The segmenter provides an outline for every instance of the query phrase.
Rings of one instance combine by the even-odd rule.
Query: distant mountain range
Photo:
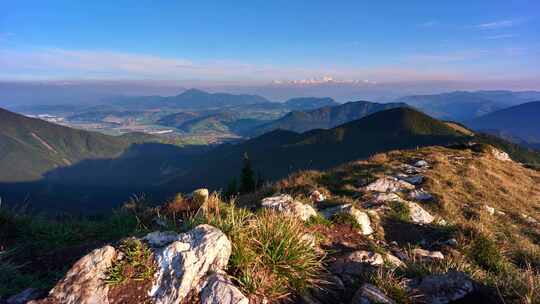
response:
[[[540,145],[540,101],[521,104],[493,112],[483,116],[478,117],[467,122],[466,125],[473,129],[482,131],[500,136],[514,142],[536,146]]]
[[[355,102],[350,102],[333,106],[326,106],[310,111],[293,111],[281,118],[255,128],[251,134],[258,135],[277,129],[288,130],[298,132],[303,132],[314,129],[327,129],[355,120],[359,119],[370,114],[389,109],[408,106],[403,103],[391,103],[383,104],[364,101],[357,101]]]
[[[451,120],[462,122],[468,121],[486,114],[511,106],[531,101],[540,100],[540,92],[532,91],[517,92],[509,91],[477,91],[473,92],[463,91],[456,91],[447,93],[428,95],[415,95],[398,98],[395,102],[403,102],[419,109],[432,116],[440,119]]]

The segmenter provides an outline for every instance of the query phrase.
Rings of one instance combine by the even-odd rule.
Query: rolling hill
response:
[[[328,129],[353,120],[356,120],[373,113],[393,108],[408,106],[403,103],[393,103],[383,104],[364,101],[357,101],[333,106],[326,106],[310,111],[294,111],[279,119],[254,129],[252,134],[262,134],[277,129],[288,130],[298,132],[303,132],[314,129]]]
[[[125,97],[118,100],[113,103],[130,109],[142,109],[167,107],[172,108],[197,109],[220,108],[230,106],[245,105],[270,102],[266,98],[256,95],[251,95],[243,94],[237,95],[225,93],[210,93],[196,89],[189,89],[176,96],[167,96],[169,97],[155,96]]]
[[[466,123],[470,128],[496,134],[515,142],[523,142],[533,144],[540,144],[540,101],[536,101],[522,104],[504,109],[473,119]]]
[[[340,104],[331,98],[327,97],[323,98],[309,97],[301,97],[299,98],[293,98],[286,101],[284,103],[285,106],[292,110],[308,110],[315,109],[328,106],[335,106]]]
[[[241,168],[244,153],[248,154],[253,163],[255,170],[260,172],[266,179],[274,179],[282,177],[292,172],[305,169],[325,169],[352,160],[367,157],[376,153],[396,149],[413,148],[419,146],[446,144],[468,140],[470,137],[448,126],[443,122],[432,118],[418,111],[408,108],[397,108],[382,111],[328,130],[319,129],[301,133],[283,130],[275,130],[242,143],[234,145],[223,145],[193,160],[198,165],[187,173],[165,182],[169,185],[177,185],[178,190],[189,190],[201,186],[213,188],[223,187]]]

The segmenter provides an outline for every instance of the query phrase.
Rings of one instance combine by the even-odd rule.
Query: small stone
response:
[[[454,247],[458,246],[458,241],[454,238],[452,238],[450,239],[444,242],[448,245]]]
[[[307,204],[302,203],[293,199],[291,195],[285,194],[280,195],[276,195],[271,197],[264,198],[261,202],[261,207],[293,215],[305,221],[314,216],[317,216],[317,211],[311,206]]]
[[[414,190],[410,192],[408,196],[410,200],[424,201],[428,201],[434,198],[433,197],[429,192],[428,192],[422,189],[418,189],[420,190]]]
[[[413,251],[413,255],[417,258],[422,259],[440,260],[444,259],[444,255],[439,251],[430,251],[419,248],[415,248]]]
[[[421,207],[421,206],[416,203],[412,202],[406,202],[406,204],[409,208],[411,221],[415,223],[424,224],[428,224],[433,222],[434,221],[434,217],[428,212]]]
[[[331,269],[333,273],[343,275],[352,275],[356,276],[362,274],[364,271],[366,266],[380,266],[384,264],[384,260],[381,254],[362,250],[354,251],[336,259],[336,261],[331,265]]]
[[[492,207],[488,205],[484,205],[483,207],[486,212],[491,215],[494,215],[495,213],[495,208]]]
[[[492,148],[491,151],[492,156],[497,159],[501,161],[511,161],[511,159],[507,153],[503,151],[499,150],[495,148]]]
[[[317,190],[316,190],[312,192],[310,196],[311,201],[315,203],[318,203],[326,200],[326,197],[322,193]]]
[[[377,303],[382,304],[395,304],[395,301],[388,297],[379,289],[373,285],[366,283],[365,282],[355,294],[350,304],[373,304]]]
[[[424,168],[428,166],[428,163],[424,160],[420,160],[414,163],[414,165],[415,167]]]
[[[440,304],[446,304],[461,299],[474,290],[474,285],[467,275],[461,272],[451,271],[444,274],[431,275],[424,277],[418,286],[417,289],[423,296],[427,303]]]
[[[397,257],[391,254],[388,254],[388,253],[384,256],[386,262],[395,267],[404,267],[406,266],[404,262],[402,261]]]

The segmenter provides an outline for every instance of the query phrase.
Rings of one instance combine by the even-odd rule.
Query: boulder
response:
[[[365,188],[366,191],[383,192],[398,192],[406,190],[414,190],[415,186],[407,182],[391,177],[384,177],[379,179],[367,185]]]
[[[428,201],[434,198],[433,197],[429,192],[428,192],[422,189],[418,189],[420,190],[415,190],[411,191],[408,195],[409,199],[413,200],[422,201]]]
[[[417,174],[425,171],[425,169],[420,168],[407,164],[403,164],[399,167],[407,174]]]
[[[428,224],[434,221],[434,217],[428,212],[421,207],[421,206],[416,203],[412,202],[406,202],[407,207],[408,206],[410,214],[410,218],[412,222],[422,224]]]
[[[226,266],[231,252],[231,244],[227,237],[218,229],[209,225],[200,225],[188,232],[178,235],[178,240],[174,241],[167,246],[155,249],[154,254],[157,267],[156,273],[149,294],[153,299],[156,304],[180,303],[188,295],[190,291],[200,283],[201,278],[205,277],[210,272],[218,272]]]
[[[364,283],[358,290],[355,294],[350,304],[374,304],[378,303],[383,304],[395,304],[395,301],[388,297],[379,289],[373,285],[366,283]]]
[[[249,304],[249,301],[241,292],[226,276],[221,274],[213,273],[205,280],[207,281],[203,283],[203,287],[200,294],[200,304]]]
[[[290,195],[283,194],[281,195],[277,195],[270,197],[264,198],[261,202],[262,207],[280,212],[287,213],[297,217],[304,221],[305,221],[314,216],[317,216],[317,211],[311,206],[307,204],[302,203],[293,199]]]
[[[108,245],[95,250],[78,260],[71,268],[64,277],[50,292],[47,298],[40,303],[84,304],[96,304],[100,303],[109,304],[108,295],[109,288],[105,281],[107,268],[111,267],[118,252],[111,246]]]
[[[412,252],[415,258],[419,259],[438,260],[442,260],[444,259],[444,255],[439,251],[430,251],[419,248],[415,248]]]
[[[315,190],[310,194],[310,198],[313,203],[316,203],[321,202],[326,200],[326,196],[317,190]]]
[[[324,217],[329,218],[337,214],[342,213],[346,213],[351,215],[356,221],[360,227],[360,232],[364,235],[371,235],[374,231],[371,226],[371,221],[367,213],[359,210],[350,204],[345,204],[341,205],[331,208],[325,209],[321,211]]]
[[[446,304],[461,299],[474,290],[474,285],[467,275],[461,272],[451,271],[444,274],[431,275],[424,277],[416,289],[422,294],[426,303],[439,304]]]

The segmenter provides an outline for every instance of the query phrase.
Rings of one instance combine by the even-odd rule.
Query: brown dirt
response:
[[[141,281],[136,281],[131,279],[119,285],[110,288],[108,296],[110,304],[135,304],[152,303],[151,298],[147,295],[151,287],[151,280]]]

